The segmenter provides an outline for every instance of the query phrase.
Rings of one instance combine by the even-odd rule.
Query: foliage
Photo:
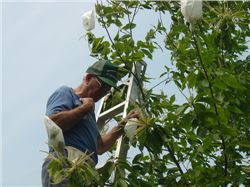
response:
[[[90,155],[84,154],[80,156],[77,160],[73,161],[69,159],[63,154],[57,151],[54,152],[49,154],[50,164],[49,162],[48,169],[49,175],[53,184],[58,184],[67,181],[68,186],[71,187],[77,187],[82,186],[83,183],[84,185],[85,186],[89,186],[96,185],[101,183],[101,180],[99,174],[91,164],[88,160],[90,159]]]
[[[175,1],[107,1],[104,5],[101,1],[96,3],[96,10],[98,21],[107,33],[107,37],[98,37],[89,31],[87,34],[92,56],[96,58],[111,59],[114,63],[123,65],[130,72],[134,64],[143,61],[152,61],[156,50],[165,48],[171,52],[171,61],[175,68],[171,68],[170,62],[165,64],[161,77],[167,77],[165,84],[171,82],[175,84],[182,95],[186,98],[186,102],[180,104],[176,102],[175,95],[167,96],[167,87],[160,94],[153,89],[146,89],[139,84],[144,103],[138,103],[145,113],[141,128],[133,145],[141,151],[131,161],[123,160],[116,162],[108,161],[103,169],[100,169],[100,175],[106,185],[117,186],[223,186],[231,185],[236,186],[250,184],[249,166],[250,157],[250,91],[250,55],[243,59],[243,55],[248,49],[247,41],[250,36],[250,1],[203,1],[203,18],[198,20],[191,32],[181,13],[179,2]],[[138,27],[134,20],[139,11],[150,11],[160,18],[157,24],[149,28],[144,38],[135,40],[133,33]],[[172,22],[168,32],[162,21],[162,16],[170,14]],[[113,182],[109,180],[112,171],[119,173]],[[165,46],[161,46],[157,41],[159,36],[164,37]],[[150,77],[143,76],[140,82],[150,81]],[[116,29],[115,33],[109,32]],[[122,174],[125,169],[126,175]]]

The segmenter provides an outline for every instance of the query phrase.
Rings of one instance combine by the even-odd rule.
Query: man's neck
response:
[[[86,88],[82,83],[81,85],[74,89],[73,89],[76,95],[77,95],[81,98],[87,97],[86,96]]]

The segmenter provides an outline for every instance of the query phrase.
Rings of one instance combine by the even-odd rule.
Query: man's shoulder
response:
[[[64,86],[59,86],[61,87],[57,88],[55,92],[69,93],[73,92],[72,91],[72,88],[68,86],[62,85]]]
[[[73,89],[67,86],[62,86],[58,88],[57,88],[54,93],[50,96],[47,102],[46,116],[47,114],[48,116],[54,113],[66,110],[72,109],[74,105],[74,98],[72,93],[73,91]]]
[[[72,95],[73,89],[71,87],[67,86],[61,86],[55,90],[51,95],[49,99],[50,100],[54,100],[52,99],[63,97],[68,97],[66,98],[72,97]]]

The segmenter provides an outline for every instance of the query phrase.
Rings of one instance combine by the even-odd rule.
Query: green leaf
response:
[[[203,153],[203,149],[202,145],[200,145],[197,147],[197,151],[201,153]]]
[[[243,140],[239,142],[239,144],[240,146],[250,148],[250,141],[246,140]]]
[[[178,82],[180,81],[174,80],[174,83],[180,88],[182,88],[181,84]]]
[[[233,106],[231,104],[228,108],[229,110],[238,114],[242,114],[244,113],[240,110],[242,109],[240,109],[236,106]]]
[[[123,179],[118,179],[118,186],[121,187],[127,187],[128,186],[125,180]]]
[[[129,23],[122,27],[123,30],[134,29],[136,26],[137,25],[133,23]]]
[[[52,179],[53,183],[57,184],[61,182],[62,182],[63,178],[63,162],[61,160],[57,159],[54,159],[49,163],[48,168],[49,175]]]
[[[120,53],[122,53],[124,51],[125,47],[124,43],[118,42],[117,41],[114,45],[114,49],[118,51]],[[116,52],[116,54],[117,54],[117,53]]]
[[[124,35],[119,39],[121,40],[125,40],[132,37],[131,36],[130,34],[126,34]]]
[[[223,76],[223,82],[229,86],[233,88],[240,89],[240,90],[244,90],[246,88],[237,80],[236,76],[234,76],[231,74],[225,73]]]
[[[152,59],[152,56],[151,52],[145,49],[141,49],[142,52],[150,59]]]
[[[100,177],[98,173],[95,169],[95,168],[90,167],[92,166],[88,166],[86,167],[86,171],[87,171],[89,176],[92,176],[90,177],[96,179],[94,181],[98,182],[100,179]]]
[[[141,154],[137,154],[134,158],[132,162],[134,164],[138,163],[143,156],[142,152]]]
[[[170,103],[173,104],[175,100],[175,95],[172,95],[170,98]]]
[[[206,88],[210,87],[209,86],[209,82],[207,80],[203,80],[202,82],[201,80],[201,85]]]
[[[188,104],[184,104],[180,106],[176,109],[176,114],[177,116],[181,114],[182,112],[183,114],[188,107]]]
[[[147,34],[145,38],[146,40],[147,41],[148,41],[155,38],[155,31],[152,29],[150,29],[150,30]]]
[[[101,38],[95,38],[93,42],[93,48],[97,48],[101,43],[103,41],[104,37],[99,37]]]
[[[133,53],[131,58],[132,60],[133,61],[137,61],[135,62],[140,61],[143,59],[144,55],[142,52],[135,52],[137,53]]]
[[[250,167],[242,167],[242,170],[246,173],[250,173]]]
[[[119,27],[123,26],[122,25],[121,21],[119,19],[115,19],[114,22],[115,25]]]
[[[118,31],[114,38],[114,41],[118,41],[119,39],[119,31]]]

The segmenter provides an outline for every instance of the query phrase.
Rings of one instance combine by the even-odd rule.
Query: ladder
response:
[[[127,110],[130,105],[135,103],[136,101],[140,101],[142,100],[141,96],[141,92],[138,86],[138,80],[140,81],[141,79],[141,75],[144,75],[146,70],[146,63],[142,62],[137,62],[139,63],[135,63],[132,69],[133,74],[132,72],[129,76],[128,79],[122,82],[120,86],[118,86],[118,90],[120,88],[124,89],[125,95],[124,93],[124,98],[120,98],[121,100],[113,106],[106,108],[107,103],[113,102],[115,102],[110,100],[114,99],[109,94],[104,97],[101,101],[97,114],[97,122],[99,129],[101,131],[108,121],[109,121],[115,116],[122,113],[122,117],[125,118],[127,114]],[[128,139],[123,136],[121,136],[118,140],[116,148],[115,157],[115,159],[119,158],[124,159],[126,159],[128,150],[129,148],[129,144]],[[117,92],[117,90],[113,90],[112,92]],[[138,79],[137,78],[133,75],[137,75]],[[142,85],[142,82],[139,83]]]

